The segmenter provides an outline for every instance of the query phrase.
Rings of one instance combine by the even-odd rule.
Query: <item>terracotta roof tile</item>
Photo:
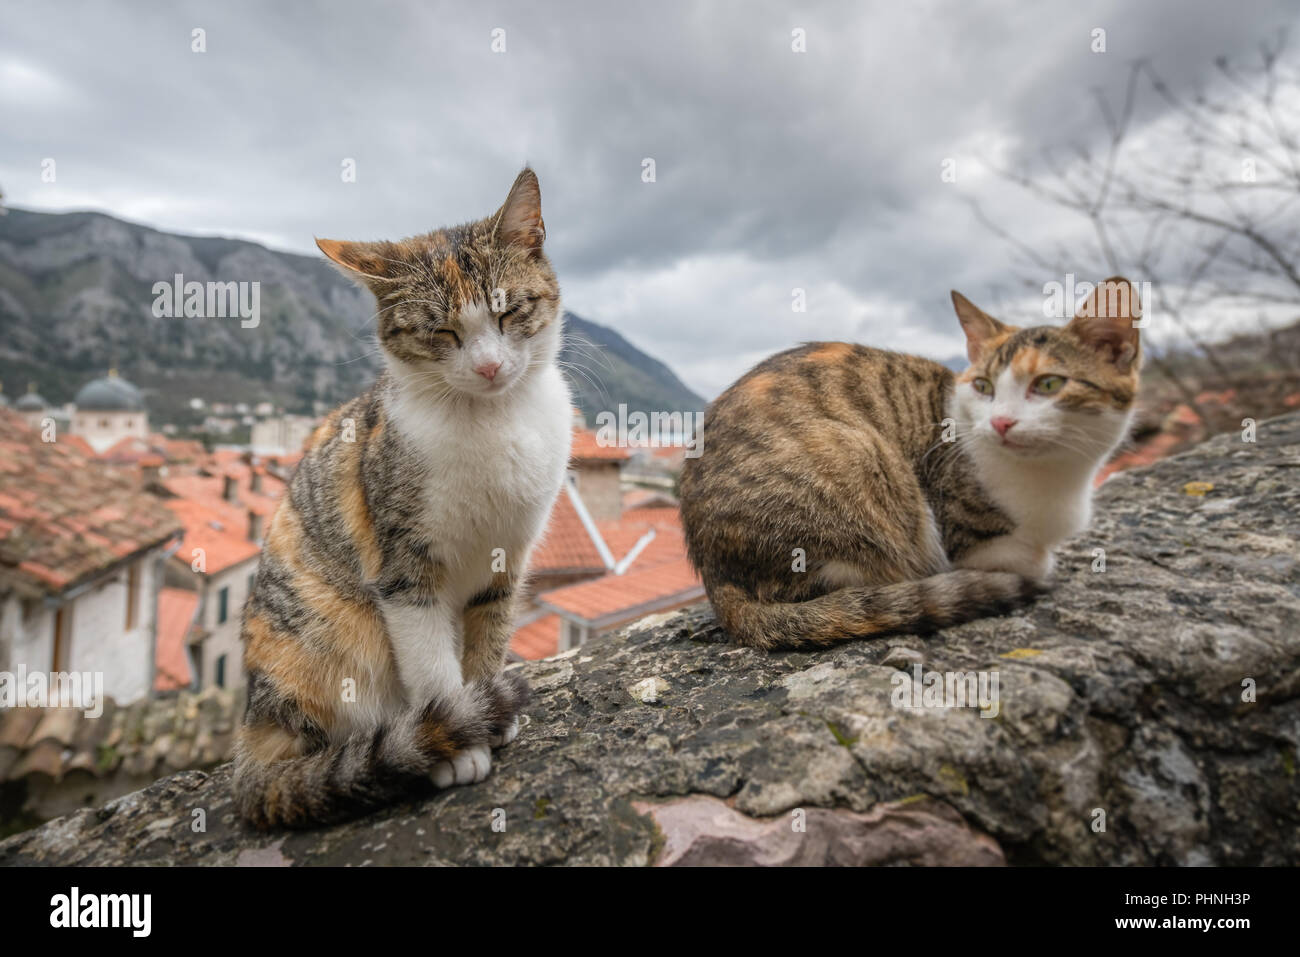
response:
[[[643,508],[676,508],[678,504],[675,498],[667,492],[641,488],[635,488],[623,492],[622,499],[622,506],[625,511]]]
[[[196,440],[180,439],[165,439],[162,443],[164,454],[169,461],[176,462],[198,462],[207,457],[207,453],[202,443]]]
[[[194,549],[202,549],[205,574],[211,575],[260,555],[260,545],[247,537],[248,522],[247,513],[232,506],[217,511],[205,503],[184,498],[167,499],[165,505],[176,517],[184,529],[182,543],[177,557],[191,565],[195,558]]]
[[[88,457],[94,457],[95,453],[92,446],[81,436],[73,434],[65,434],[59,437],[58,441],[69,444]]]
[[[111,699],[105,699],[102,715],[92,718],[76,708],[13,708],[0,710],[0,782],[17,780],[29,776],[41,776],[57,781],[76,771],[104,779],[123,771],[123,794],[140,786],[130,775],[161,775],[188,768],[205,768],[227,759],[232,754],[235,732],[243,705],[242,693],[212,688],[200,693],[183,691],[175,696],[140,699],[128,707],[120,707]]]
[[[589,622],[622,621],[621,615],[625,613],[628,619],[652,612],[655,606],[668,607],[675,601],[685,602],[704,595],[702,583],[687,559],[683,559],[619,575],[608,574],[597,579],[546,592],[537,597],[541,605]]]
[[[614,446],[603,446],[599,443],[596,432],[585,429],[574,429],[570,458],[574,461],[620,461],[628,459],[631,455],[631,449]]]
[[[529,567],[536,572],[581,571],[604,572],[606,568],[599,551],[588,533],[568,495],[562,491],[555,501],[540,545],[534,550]]]
[[[158,596],[155,690],[162,691],[177,690],[190,686],[193,680],[186,650],[187,640],[194,624],[201,597],[197,592],[181,588],[163,587]]]
[[[510,643],[510,649],[526,661],[550,657],[558,652],[561,618],[556,614],[548,614],[517,629]]]
[[[617,562],[622,562],[652,528],[656,535],[635,557],[626,570],[638,570],[683,559],[687,553],[678,509],[663,507],[627,510],[616,520],[602,520],[597,523],[598,529]]]
[[[145,456],[155,454],[154,446],[146,439],[133,436],[127,436],[119,440],[98,455],[106,461],[118,463],[135,463]]]
[[[0,593],[11,590],[32,596],[57,590],[101,572],[135,551],[161,544],[178,531],[178,523],[156,497],[140,490],[136,476],[90,458],[75,444],[61,440],[47,444],[16,415],[0,408],[0,512]]]

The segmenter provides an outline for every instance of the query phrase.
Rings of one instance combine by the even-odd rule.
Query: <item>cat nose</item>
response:
[[[501,365],[499,362],[487,362],[475,367],[474,371],[485,378],[490,382],[493,381]]]
[[[1011,428],[1017,424],[1018,420],[1013,418],[999,416],[992,419],[991,424],[1000,436],[1004,437]]]

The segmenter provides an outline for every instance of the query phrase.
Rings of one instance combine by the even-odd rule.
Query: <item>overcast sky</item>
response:
[[[843,338],[945,358],[964,351],[947,295],[954,286],[978,302],[998,302],[1015,282],[1009,249],[973,219],[968,200],[978,198],[1007,227],[1035,242],[1075,228],[984,170],[980,156],[1027,164],[1045,146],[1101,136],[1090,89],[1118,94],[1131,60],[1147,56],[1179,92],[1209,81],[1214,56],[1244,57],[1300,13],[1295,2],[1221,2],[785,3],[746,2],[562,3],[71,3],[7,2],[0,39],[0,182],[10,205],[49,210],[95,209],[171,231],[244,237],[284,250],[316,253],[312,237],[395,238],[490,214],[525,161],[540,175],[549,250],[570,310],[617,329],[710,398],[761,357],[804,340]],[[1158,102],[1142,102],[1138,124],[1160,122]],[[41,160],[57,160],[57,182],[41,183]],[[1106,29],[1106,53],[1091,52],[1092,30]],[[807,312],[790,308],[794,288],[806,289]],[[193,29],[205,30],[206,53],[191,52]],[[356,183],[342,182],[341,163],[356,160]],[[942,182],[942,163],[956,160],[957,182]],[[806,53],[791,50],[796,28],[806,31]],[[654,159],[656,182],[642,182],[644,159]],[[491,49],[497,28],[504,29],[505,52]]]

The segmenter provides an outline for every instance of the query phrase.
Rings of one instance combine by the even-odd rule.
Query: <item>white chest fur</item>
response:
[[[465,601],[488,584],[502,558],[513,568],[520,567],[544,528],[550,508],[564,480],[571,443],[571,399],[560,371],[548,364],[506,395],[492,400],[433,402],[427,394],[398,387],[388,407],[392,420],[421,458],[423,508],[419,528],[448,572],[447,597],[452,602]]]
[[[1096,472],[1096,465],[1078,461],[1043,463],[1028,462],[1003,456],[992,450],[971,451],[979,480],[988,495],[1016,525],[1012,533],[990,541],[972,551],[957,564],[963,567],[1015,572],[1033,578],[1043,578],[1050,574],[1054,563],[1052,551],[1062,542],[1086,528],[1091,516],[1092,482]]]

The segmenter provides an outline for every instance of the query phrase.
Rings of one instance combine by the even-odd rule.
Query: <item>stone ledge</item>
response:
[[[0,843],[0,864],[474,864],[925,863],[1271,865],[1300,863],[1300,574],[1300,413],[1261,423],[1255,445],[1228,434],[1146,469],[1115,476],[1099,495],[1093,528],[1062,551],[1057,590],[1024,612],[924,635],[847,644],[830,652],[764,655],[729,643],[705,605],[653,619],[563,656],[522,666],[535,691],[527,725],[481,785],[447,791],[356,822],[306,833],[255,834],[235,821],[229,790],[229,768],[177,774],[97,810],[86,809]],[[935,672],[997,671],[1000,695],[995,718],[969,708],[902,710],[891,705],[896,674],[917,664]],[[1105,572],[1094,571],[1095,548],[1105,551]],[[1243,682],[1255,684],[1255,701],[1243,701]],[[192,830],[200,810],[207,830]]]

